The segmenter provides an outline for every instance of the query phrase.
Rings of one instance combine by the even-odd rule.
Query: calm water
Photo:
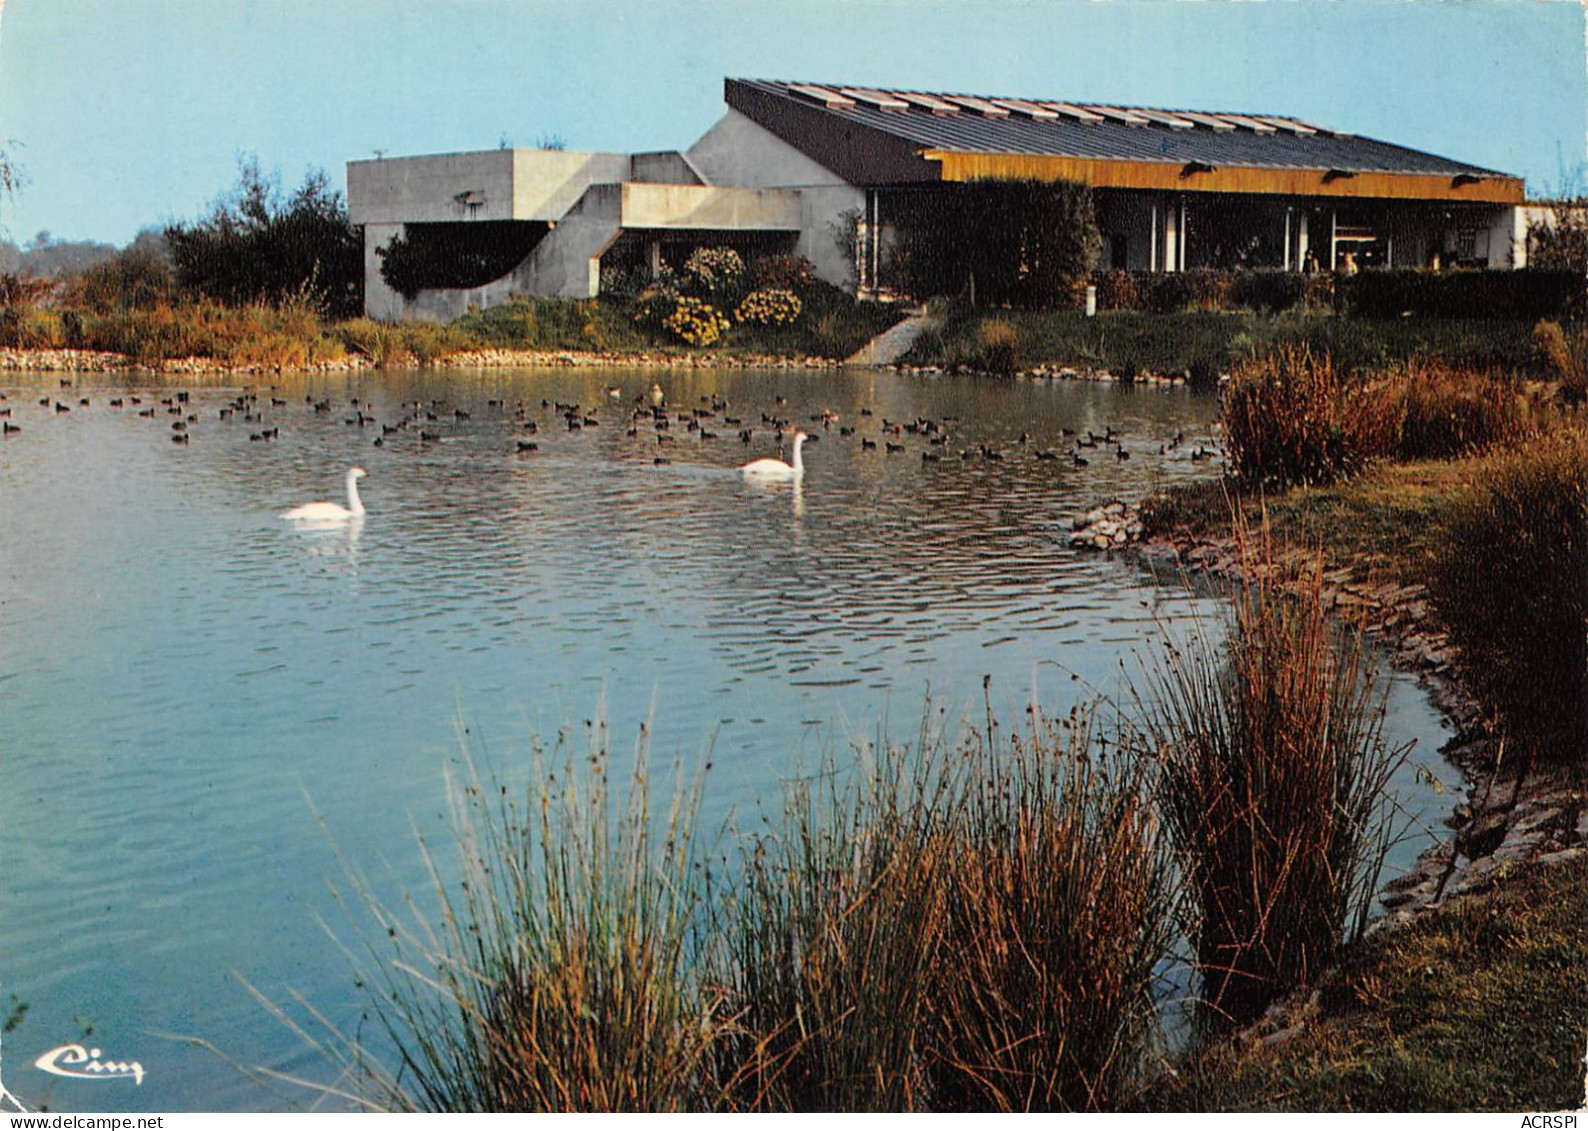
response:
[[[1212,469],[1158,447],[1176,432],[1207,439],[1216,405],[1180,390],[817,373],[524,370],[283,381],[265,413],[279,440],[250,441],[262,425],[217,419],[241,385],[193,389],[191,444],[173,445],[163,389],[25,375],[0,381],[20,431],[0,443],[0,985],[32,1006],[4,1044],[4,1083],[26,1101],[58,1110],[271,1109],[285,1102],[174,1034],[205,1038],[241,1062],[314,1075],[318,1065],[239,985],[239,975],[279,1001],[295,990],[352,1028],[361,1004],[345,959],[317,922],[345,923],[326,884],[344,875],[329,838],[391,893],[424,883],[413,831],[443,832],[443,771],[456,763],[459,720],[498,762],[522,765],[531,743],[605,713],[621,750],[651,717],[658,758],[714,753],[707,819],[776,798],[780,777],[818,751],[874,735],[885,718],[898,736],[913,732],[927,695],[953,712],[979,710],[984,674],[1006,719],[1032,698],[1062,711],[1080,680],[1117,692],[1162,620],[1215,611],[1214,604],[1120,562],[1067,549],[1068,519],[1087,506]],[[775,449],[762,412],[804,424],[825,408],[879,441],[880,420],[947,419],[949,459],[927,465],[924,437],[905,436],[906,452],[864,451],[834,426],[808,448],[802,489],[747,486],[734,466]],[[656,380],[676,410],[719,396],[758,434],[747,448],[719,415],[706,442],[675,421],[661,467],[650,427],[628,438],[628,407]],[[85,1044],[146,1068],[144,1083],[57,1080],[32,1061],[92,1028]],[[312,499],[340,499],[344,469],[362,464],[368,518],[353,530],[295,531],[277,513]],[[1417,688],[1396,682],[1389,729],[1430,764],[1447,731]],[[381,421],[396,421],[403,401],[436,401],[438,444],[350,425],[354,396]],[[1073,467],[1063,429],[1103,431],[1123,434],[1131,460],[1093,450],[1088,468]],[[593,406],[602,423],[571,434],[544,400]],[[538,453],[516,454],[518,401],[540,425]],[[984,443],[1008,454],[1003,461],[953,458]],[[152,419],[106,401],[139,394]],[[315,413],[304,398],[331,397],[335,411]],[[1424,792],[1420,804],[1435,815],[1448,805]]]

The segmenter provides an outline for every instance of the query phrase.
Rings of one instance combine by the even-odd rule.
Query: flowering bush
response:
[[[811,286],[815,280],[814,267],[805,257],[789,253],[778,253],[761,257],[751,264],[750,271],[754,288],[778,288],[800,292]]]
[[[735,312],[735,319],[742,323],[755,323],[763,325],[792,325],[798,318],[802,309],[801,300],[790,290],[779,288],[763,288],[753,292],[742,301]]]
[[[671,313],[663,319],[663,326],[688,344],[696,346],[712,345],[729,327],[729,322],[724,314],[700,299],[684,296],[678,298]]]
[[[700,247],[690,254],[684,265],[683,272],[694,285],[709,294],[715,294],[736,286],[745,273],[745,264],[738,252],[731,248],[721,247]]]

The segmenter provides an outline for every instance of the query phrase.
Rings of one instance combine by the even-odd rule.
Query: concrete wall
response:
[[[845,182],[842,178],[740,113],[731,110],[687,150],[686,156],[710,184],[798,189],[802,200],[796,253],[810,260],[818,277],[851,291],[855,285],[854,250],[842,247],[834,236],[843,227],[845,212],[863,213],[866,202],[865,190]]]
[[[498,150],[419,157],[352,162],[347,166],[349,215],[353,224],[406,223],[506,220],[555,221],[571,208],[591,183],[622,182],[630,177],[631,157],[624,154],[529,150]]]
[[[402,296],[387,285],[380,272],[381,261],[376,252],[405,230],[402,224],[369,222],[363,226],[364,251],[365,313],[370,317],[388,321],[400,318],[406,305]]]
[[[348,162],[347,172],[349,219],[356,225],[420,222],[452,222],[471,219],[488,220],[513,220],[514,151],[501,150],[382,160]],[[483,203],[473,210],[457,196],[467,192]]]
[[[817,185],[838,186],[848,184],[842,178],[742,114],[731,110],[689,148],[684,155],[709,183],[754,187],[785,187],[800,188]]]
[[[501,278],[475,288],[425,290],[409,302],[390,290],[379,277],[375,250],[402,229],[402,225],[366,225],[366,309],[374,318],[448,321],[474,308],[502,304],[516,293],[539,297],[592,298],[599,293],[600,258],[625,229],[707,231],[793,231],[802,221],[801,196],[795,191],[633,182],[590,185],[521,264]]]
[[[515,219],[557,221],[571,209],[592,184],[617,183],[630,178],[631,158],[628,154],[605,153],[572,153],[538,150],[515,150],[514,177]]]
[[[705,184],[705,179],[690,163],[685,155],[676,150],[632,154],[630,175],[625,179],[639,182],[677,184]]]
[[[754,189],[715,185],[708,186],[626,183],[621,186],[619,223],[625,229],[692,229],[746,231],[793,231],[801,226],[801,193],[783,189]]]

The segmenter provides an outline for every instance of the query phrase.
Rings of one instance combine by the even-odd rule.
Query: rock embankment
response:
[[[338,357],[284,364],[235,361],[209,357],[191,357],[143,361],[115,352],[68,349],[0,349],[0,371],[115,372],[119,371],[181,375],[350,372],[376,368],[376,362],[365,354],[349,353]],[[444,368],[573,367],[600,368],[631,367],[828,369],[841,364],[832,358],[774,356],[754,354],[680,354],[488,349],[472,349],[446,355],[430,363]],[[418,364],[405,354],[386,363],[398,367]]]
[[[1389,880],[1379,896],[1386,913],[1375,921],[1373,930],[1384,930],[1451,903],[1482,895],[1509,872],[1522,866],[1544,865],[1588,854],[1588,786],[1576,769],[1522,765],[1485,727],[1482,711],[1456,680],[1454,647],[1434,619],[1423,587],[1375,580],[1348,566],[1323,571],[1320,599],[1342,619],[1359,627],[1385,647],[1395,667],[1416,673],[1438,707],[1459,731],[1440,753],[1463,772],[1468,795],[1445,822],[1455,836],[1424,853],[1411,873]],[[1306,555],[1299,550],[1256,563],[1229,539],[1198,538],[1184,534],[1152,537],[1130,548],[1148,566],[1234,579],[1268,571],[1274,577],[1295,576]]]
[[[434,364],[448,368],[481,368],[545,366],[576,367],[668,367],[691,368],[835,368],[841,363],[836,360],[822,357],[797,357],[750,354],[683,354],[523,350],[507,349],[471,349],[449,354],[438,359]]]
[[[288,372],[315,373],[357,371],[373,367],[373,362],[365,355],[353,354],[286,365],[235,361],[209,357],[189,357],[141,361],[129,355],[114,352],[70,349],[25,350],[21,349],[2,349],[0,353],[0,371],[26,370],[56,372],[124,372],[203,376],[226,374],[258,374]]]
[[[1117,501],[1092,509],[1074,520],[1072,532],[1068,540],[1071,546],[1104,550],[1121,549],[1139,540],[1144,532],[1138,507]]]

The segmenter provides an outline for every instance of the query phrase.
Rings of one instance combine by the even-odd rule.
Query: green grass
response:
[[[1370,941],[1358,949],[1320,996],[1321,1017],[1293,1040],[1268,1047],[1220,1048],[1181,1065],[1176,1076],[1161,1079],[1140,1098],[1140,1106],[1155,1111],[1570,1111],[1581,1105],[1584,1090],[1582,1056],[1588,1033],[1588,916],[1588,860],[1530,867],[1485,896]]]
[[[1297,313],[1269,316],[1246,313],[1191,312],[1172,314],[1108,312],[1089,319],[1077,311],[970,310],[962,305],[951,307],[942,326],[922,336],[906,359],[907,364],[977,367],[983,353],[980,326],[985,320],[1004,320],[1016,328],[1016,350],[1021,366],[1059,365],[1179,375],[1199,362],[1225,368],[1284,346],[1306,346],[1316,353],[1327,353],[1344,369],[1384,366],[1414,358],[1545,374],[1549,364],[1527,321],[1406,319],[1374,320]]]

